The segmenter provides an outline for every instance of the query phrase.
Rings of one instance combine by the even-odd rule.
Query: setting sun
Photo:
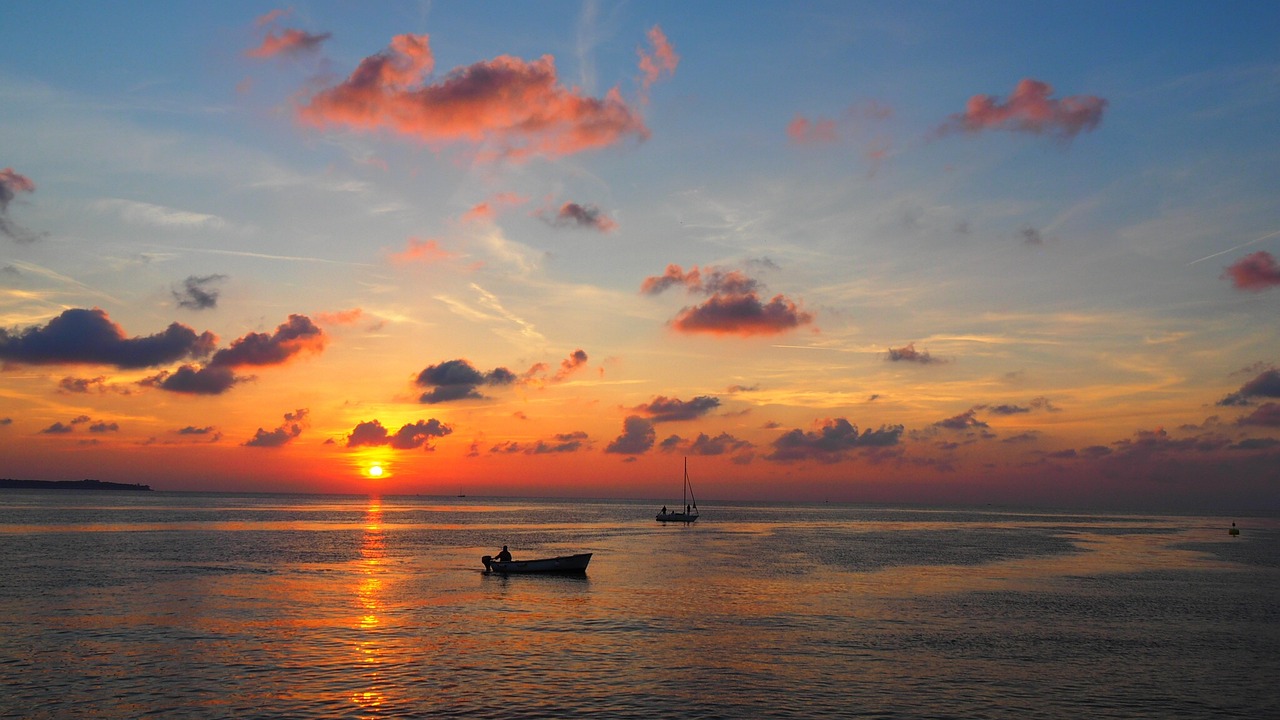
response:
[[[383,477],[384,469],[382,465],[374,462],[367,470],[368,477],[375,478]]]

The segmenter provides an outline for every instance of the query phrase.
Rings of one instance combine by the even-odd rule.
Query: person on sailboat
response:
[[[508,549],[508,548],[505,544],[497,555],[495,559],[500,562],[509,562],[512,560],[512,556]]]

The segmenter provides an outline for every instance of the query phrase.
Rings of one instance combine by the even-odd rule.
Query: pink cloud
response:
[[[656,25],[647,32],[648,39],[653,49],[652,55],[641,48],[637,49],[640,57],[639,66],[642,73],[642,87],[645,92],[665,74],[669,76],[673,75],[678,65],[680,58],[660,28]]]
[[[1244,290],[1259,291],[1280,285],[1280,265],[1272,255],[1265,251],[1259,251],[1246,256],[1225,269],[1224,277],[1229,277],[1236,288]]]
[[[941,129],[942,133],[958,130],[973,133],[985,130],[996,129],[1036,133],[1055,132],[1065,139],[1071,139],[1081,132],[1093,130],[1099,123],[1108,101],[1099,97],[1079,95],[1058,99],[1049,98],[1054,89],[1048,84],[1028,77],[1019,82],[1007,102],[1002,103],[993,95],[974,95],[968,101],[965,112],[953,115]]]
[[[387,51],[365,59],[348,79],[313,96],[297,110],[300,121],[319,127],[339,126],[366,131],[383,130],[427,143],[495,143],[497,156],[519,160],[536,155],[555,157],[611,146],[627,138],[647,139],[650,133],[639,114],[623,100],[616,87],[601,98],[588,97],[559,83],[553,59],[549,55],[530,62],[506,55],[454,70],[436,83],[425,82],[434,65],[427,36],[398,35]]]
[[[812,121],[798,114],[788,125],[786,131],[789,138],[794,142],[800,144],[809,144],[832,143],[837,141],[835,120],[829,119],[821,119]]]
[[[14,171],[11,166],[0,170],[0,202],[7,203],[18,192],[34,192],[36,184],[28,178]]]
[[[270,58],[285,54],[297,54],[316,50],[322,42],[331,37],[331,33],[313,34],[295,29],[285,29],[278,35],[273,32],[269,32],[260,46],[246,51],[246,56],[263,59]]]
[[[425,263],[433,263],[455,258],[456,254],[443,249],[436,240],[432,239],[421,240],[416,238],[409,237],[405,250],[398,253],[389,254],[389,259],[395,264],[406,264],[418,262]]]

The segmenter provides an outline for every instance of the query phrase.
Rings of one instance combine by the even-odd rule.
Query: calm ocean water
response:
[[[467,718],[1165,718],[1280,717],[1280,523],[1277,519],[812,506],[707,506],[695,526],[659,526],[652,504],[458,498],[0,491],[0,718],[462,717]],[[586,578],[484,575],[479,559],[506,543],[518,558],[593,551]],[[1232,520],[1243,533],[1227,535]]]

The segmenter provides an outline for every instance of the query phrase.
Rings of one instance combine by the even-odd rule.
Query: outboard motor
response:
[[[488,555],[482,556],[482,561],[485,567],[487,572],[491,571],[491,565],[492,557]]]

